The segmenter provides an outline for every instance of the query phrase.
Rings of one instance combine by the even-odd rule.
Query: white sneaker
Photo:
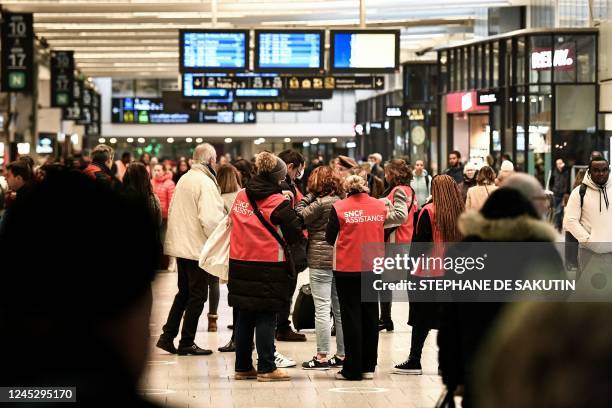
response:
[[[281,368],[287,368],[294,367],[298,364],[296,362],[276,351],[274,354],[275,362],[276,367]]]

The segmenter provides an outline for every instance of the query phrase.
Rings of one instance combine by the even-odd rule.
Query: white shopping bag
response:
[[[208,238],[201,253],[199,261],[199,266],[207,272],[214,276],[218,277],[222,283],[227,283],[228,278],[229,260],[230,237],[231,225],[227,215],[226,215]]]

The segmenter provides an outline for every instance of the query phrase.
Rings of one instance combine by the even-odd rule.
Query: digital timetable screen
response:
[[[398,69],[399,61],[399,32],[394,30],[392,31],[332,31],[330,32],[331,38],[331,42],[330,63],[332,71],[349,72],[390,72]]]
[[[223,72],[240,71],[245,71],[248,67],[248,31],[234,31],[180,30],[180,67],[182,72],[213,71]]]
[[[323,69],[323,59],[324,39],[322,31],[260,31],[256,31],[255,62],[255,70],[264,71],[318,71]]]

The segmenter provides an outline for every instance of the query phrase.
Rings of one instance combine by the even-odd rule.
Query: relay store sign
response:
[[[447,94],[446,97],[446,109],[447,113],[462,113],[484,111],[488,110],[488,107],[479,105],[477,99],[477,94],[474,90],[469,92],[463,92]]]
[[[534,49],[531,54],[531,68],[535,70],[544,70],[553,68],[557,70],[569,70],[573,69],[575,62],[575,47],[572,45],[567,45],[562,48],[558,48],[553,51],[549,49]]]
[[[478,105],[496,105],[500,103],[500,97],[498,93],[499,92],[491,91],[478,91],[477,93],[477,97]]]

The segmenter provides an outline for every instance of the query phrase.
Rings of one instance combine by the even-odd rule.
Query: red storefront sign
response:
[[[477,112],[488,111],[488,107],[484,106],[478,105],[477,100],[477,94],[474,90],[469,92],[465,92],[451,93],[446,95],[446,109],[447,113],[460,113]]]

